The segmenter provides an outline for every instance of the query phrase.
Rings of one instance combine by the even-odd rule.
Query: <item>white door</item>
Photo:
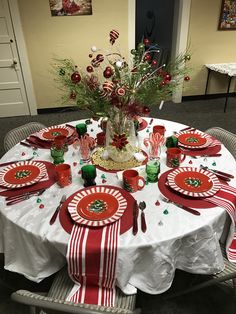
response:
[[[17,47],[14,35],[9,8],[7,0],[0,0],[0,117],[6,117],[24,115],[28,115],[30,114],[22,72],[18,54]]]

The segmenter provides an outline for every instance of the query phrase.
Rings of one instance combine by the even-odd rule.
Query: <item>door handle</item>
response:
[[[17,60],[13,59],[12,62],[11,66],[12,68],[16,68],[17,64],[18,64]]]

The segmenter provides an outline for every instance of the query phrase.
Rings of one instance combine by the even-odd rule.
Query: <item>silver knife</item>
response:
[[[180,204],[173,202],[171,203],[173,203],[177,206],[186,211],[192,214],[197,215],[199,216],[200,214],[200,212],[196,210]]]
[[[60,209],[63,204],[66,200],[66,195],[63,195],[58,206],[57,207],[51,218],[49,222],[51,226],[55,221],[56,219]]]

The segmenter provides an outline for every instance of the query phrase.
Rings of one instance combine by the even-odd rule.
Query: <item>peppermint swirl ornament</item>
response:
[[[118,39],[119,36],[119,32],[115,30],[111,30],[109,36],[110,34],[110,42],[112,46],[115,42],[117,38]]]
[[[125,89],[122,87],[118,87],[116,90],[116,94],[119,96],[124,96],[126,93]]]

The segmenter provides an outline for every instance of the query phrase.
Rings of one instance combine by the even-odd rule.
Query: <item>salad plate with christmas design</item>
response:
[[[195,168],[189,167],[179,167],[168,174],[167,178],[169,186],[174,190],[184,195],[192,197],[199,197],[197,198],[205,197],[209,197],[213,195],[219,191],[221,187],[221,185],[216,175],[209,171],[202,169]]]
[[[194,149],[199,149],[204,148],[208,146],[212,143],[212,141],[211,137],[207,134],[195,130],[193,131],[186,131],[176,134],[176,136],[178,139],[179,146],[181,146],[185,148]]]
[[[92,186],[82,190],[77,193],[68,205],[68,210],[73,220],[78,223],[92,227],[100,227],[114,222],[121,218],[127,206],[127,201],[122,195],[119,190],[114,187],[103,187]]]
[[[68,138],[73,135],[74,131],[74,129],[66,126],[50,126],[52,127],[45,128],[36,133],[36,136],[40,139],[46,141],[52,141],[56,138],[55,137],[60,135],[65,136]]]
[[[46,174],[46,166],[42,163],[34,161],[23,161],[25,162],[20,162],[13,164],[10,165],[0,171],[0,185],[7,188],[21,188],[27,186],[32,185],[41,180]]]

